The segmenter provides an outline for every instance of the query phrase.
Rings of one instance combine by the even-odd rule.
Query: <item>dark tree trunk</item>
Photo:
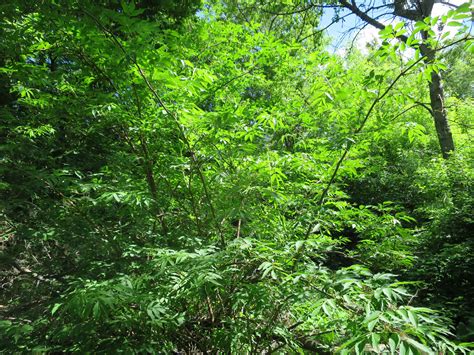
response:
[[[440,147],[442,154],[445,159],[449,157],[451,152],[455,150],[454,142],[447,116],[447,113],[444,104],[444,91],[441,82],[441,77],[439,73],[432,71],[429,86],[431,113],[433,117]],[[415,8],[411,8],[414,4],[406,0],[393,0],[394,14],[403,18],[413,21],[421,21],[426,17],[431,15],[432,9],[434,4],[434,0],[422,0],[417,2]],[[340,5],[346,8],[356,15],[364,21],[379,29],[384,29],[385,25],[381,23],[364,12],[356,5],[355,1],[339,0]],[[435,52],[426,45],[427,33],[422,33],[424,42],[420,47],[421,54],[426,56],[425,63],[432,63],[435,59]],[[408,37],[401,35],[396,38],[404,42],[407,42]]]
[[[447,113],[444,104],[444,90],[441,83],[441,77],[439,73],[433,72],[431,74],[431,82],[429,83],[430,101],[431,108],[436,130],[442,154],[444,158],[448,158],[450,154],[455,149],[453,137],[451,131],[447,117]]]
[[[434,121],[440,147],[443,158],[447,159],[452,151],[455,149],[454,142],[448,120],[444,102],[444,90],[441,81],[441,76],[438,72],[432,71],[430,75],[431,79],[429,83],[429,89],[431,112]],[[423,0],[417,3],[416,9],[410,10],[403,9],[408,1],[398,0],[394,1],[396,15],[415,21],[421,21],[426,17],[431,15],[434,3],[434,0]],[[420,47],[421,54],[426,56],[425,63],[429,64],[435,62],[435,52],[427,45],[428,34],[422,31],[422,35],[424,43]],[[416,13],[411,16],[405,15],[402,11]]]
[[[445,108],[444,101],[445,100],[444,91],[441,81],[441,76],[439,72],[432,71],[430,75],[431,79],[429,83],[429,90],[431,111],[434,121],[439,143],[443,158],[447,159],[449,157],[450,153],[454,151],[454,142],[447,116],[447,112]],[[422,55],[426,56],[425,62],[428,64],[435,62],[435,52],[426,46],[421,46],[420,49]],[[426,42],[428,36],[426,32],[422,32],[423,40]]]

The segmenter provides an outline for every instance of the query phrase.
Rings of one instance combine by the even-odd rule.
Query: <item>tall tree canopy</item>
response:
[[[473,179],[471,135],[473,110],[471,57],[474,47],[470,27],[472,4],[457,5],[440,17],[431,17],[432,1],[365,5],[343,1],[326,2],[288,1],[264,3],[249,1],[31,1],[12,0],[0,5],[0,332],[0,351],[7,353],[102,352],[153,353],[395,353],[399,354],[468,353],[474,339],[474,240],[472,236]],[[372,45],[368,54],[355,48],[344,55],[330,52],[323,22],[328,8],[337,10],[333,23],[350,13],[380,29],[380,42]],[[382,23],[375,11],[386,9],[406,21],[395,24]],[[448,35],[438,33],[442,26],[452,29]]]

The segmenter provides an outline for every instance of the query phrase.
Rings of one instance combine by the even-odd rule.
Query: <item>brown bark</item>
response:
[[[441,76],[439,72],[432,71],[430,75],[431,79],[429,83],[429,89],[431,113],[433,117],[440,147],[444,159],[447,159],[451,152],[455,150],[454,142],[447,116],[447,112],[444,103],[444,90],[441,81]],[[434,51],[424,46],[420,48],[421,54],[426,57],[425,63],[429,64],[435,61]],[[428,38],[426,33],[422,33],[424,41]]]
[[[448,120],[447,113],[444,103],[444,90],[441,81],[441,76],[438,72],[432,71],[430,75],[431,79],[429,83],[429,89],[431,112],[434,121],[440,147],[443,158],[447,159],[452,151],[455,149],[454,142]],[[395,14],[408,19],[416,21],[420,21],[427,16],[431,16],[432,9],[434,4],[434,0],[423,0],[418,3],[418,16],[414,18],[406,16],[397,12],[395,6]],[[424,42],[420,47],[420,51],[423,56],[425,56],[425,63],[428,64],[433,63],[435,59],[435,52],[425,44],[428,37],[425,31],[422,35]]]
[[[431,82],[429,83],[430,101],[430,105],[442,154],[445,159],[449,157],[450,153],[455,150],[454,142],[447,116],[447,113],[444,104],[444,90],[441,83],[441,77],[439,73],[433,72],[431,74]]]

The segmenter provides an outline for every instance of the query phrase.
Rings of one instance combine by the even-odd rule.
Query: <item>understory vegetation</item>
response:
[[[471,29],[472,3],[452,6],[442,16],[408,17],[410,1],[385,4],[399,20],[381,25],[379,39],[362,48],[347,43],[346,51],[333,52],[323,20],[334,13],[334,23],[346,12],[371,14],[368,8],[343,1],[120,1],[116,0],[26,1],[19,0],[0,3],[0,353],[99,353],[354,354],[468,354],[474,345],[474,204],[472,128],[474,113],[474,45]]]

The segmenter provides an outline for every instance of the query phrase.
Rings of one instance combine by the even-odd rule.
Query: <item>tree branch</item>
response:
[[[118,39],[115,34],[106,28],[97,18],[87,11],[83,9],[82,11],[96,23],[106,36],[110,38],[119,48],[127,58],[129,58],[140,74],[146,85],[162,109],[171,117],[172,117],[178,128],[181,136],[181,138],[190,153],[192,151],[190,142],[176,114],[171,111],[164,102],[151,83],[136,59],[129,55],[127,51]],[[203,188],[210,210],[218,231],[222,248],[225,247],[226,244],[223,232],[219,222],[217,221],[217,217],[214,206],[212,202],[206,180],[199,166],[196,162],[194,154],[191,154],[190,160],[192,164],[197,166],[197,172]]]

